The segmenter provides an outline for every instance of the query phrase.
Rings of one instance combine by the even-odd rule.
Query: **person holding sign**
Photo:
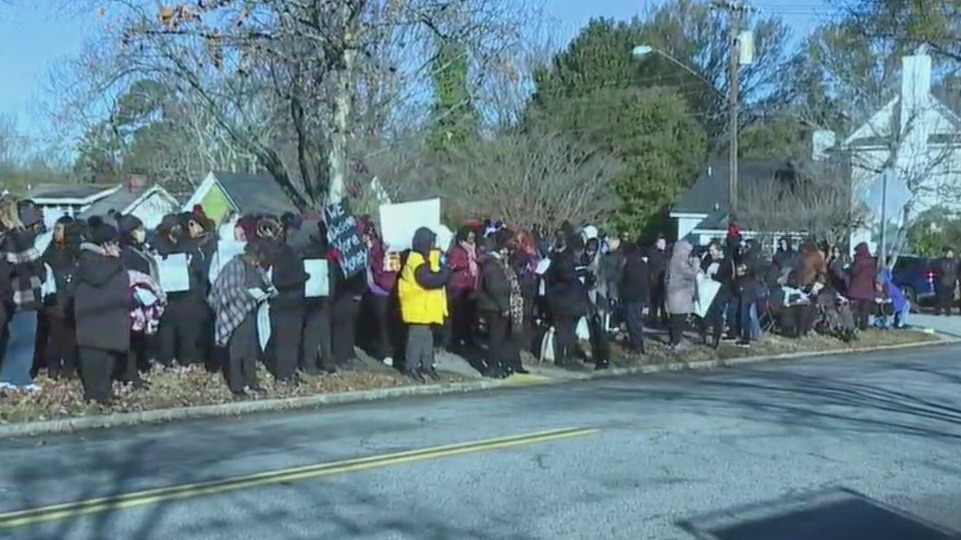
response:
[[[303,261],[297,252],[287,242],[286,228],[277,231],[278,237],[271,240],[272,245],[271,262],[271,280],[278,293],[270,302],[271,344],[268,365],[272,368],[273,374],[278,381],[289,383],[295,382],[304,323],[305,293],[305,284],[310,277],[305,270]]]
[[[264,302],[275,296],[277,292],[267,277],[266,271],[268,267],[271,248],[269,241],[262,239],[253,239],[245,245],[244,254],[236,256],[226,264],[213,285],[208,301],[215,314],[214,332],[216,346],[227,348],[227,363],[225,375],[229,389],[237,397],[245,397],[251,392],[259,393],[264,391],[258,384],[256,369],[261,353],[258,328],[258,307]]]
[[[175,359],[180,366],[201,363],[204,357],[204,331],[208,329],[209,313],[204,301],[208,285],[208,273],[209,259],[205,250],[204,231],[197,223],[199,219],[188,213],[187,215],[166,215],[157,229],[152,245],[158,256],[157,261],[160,284],[168,296],[168,305],[160,325],[158,336],[159,348],[157,361],[166,366],[172,366]]]
[[[417,381],[425,381],[425,375],[435,379],[434,358],[433,327],[443,325],[448,313],[445,288],[451,276],[450,269],[440,265],[440,252],[435,249],[436,235],[429,229],[422,227],[415,232],[411,244],[412,248],[402,269],[398,282],[398,291],[403,322],[407,325],[408,334],[405,356],[405,373]]]

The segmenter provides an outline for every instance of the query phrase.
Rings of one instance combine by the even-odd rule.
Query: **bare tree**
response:
[[[759,181],[745,186],[742,192],[744,203],[738,217],[747,228],[760,233],[778,235],[784,234],[808,236],[834,244],[839,244],[854,230],[865,225],[868,212],[863,204],[851,204],[852,198],[849,167],[840,158],[821,161],[809,160],[792,164],[783,174],[773,176],[767,181]]]
[[[624,165],[612,156],[583,141],[575,139],[560,131],[528,132],[510,131],[496,136],[453,148],[444,159],[438,159],[423,149],[414,150],[404,163],[394,167],[394,171],[416,178],[418,182],[402,182],[407,191],[396,194],[402,199],[442,197],[446,214],[453,219],[483,216],[495,216],[513,225],[528,226],[538,223],[555,223],[566,219],[575,222],[590,222],[604,216],[617,202],[610,189],[611,179],[624,171]]]
[[[506,62],[514,45],[524,39],[521,28],[528,8],[495,0],[440,2],[433,0],[232,0],[166,5],[157,10],[134,0],[108,0],[104,12],[118,15],[109,23],[114,32],[98,48],[101,87],[108,96],[135,78],[147,77],[164,83],[205,109],[211,121],[244,151],[257,157],[257,167],[270,172],[298,205],[305,207],[342,198],[351,168],[351,146],[357,140],[381,134],[386,124],[398,121],[397,112],[423,99],[422,84],[433,51],[427,46],[431,34],[455,37],[469,48],[475,74],[491,73],[497,64]],[[356,125],[361,117],[369,126]]]

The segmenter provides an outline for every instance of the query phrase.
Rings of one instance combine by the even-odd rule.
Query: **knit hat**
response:
[[[120,235],[127,235],[140,228],[143,227],[143,221],[134,215],[127,214],[117,217],[117,228]]]
[[[163,217],[160,224],[157,228],[157,231],[163,233],[169,233],[174,227],[181,226],[180,217],[178,214],[168,214]]]
[[[105,244],[118,241],[118,233],[116,228],[106,222],[98,216],[92,216],[88,221],[88,229],[86,239],[89,243],[101,246]]]

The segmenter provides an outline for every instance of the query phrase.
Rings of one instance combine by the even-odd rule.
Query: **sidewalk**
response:
[[[913,313],[909,321],[911,326],[920,329],[957,338],[961,338],[961,316],[957,315],[949,316],[940,316],[929,314]]]

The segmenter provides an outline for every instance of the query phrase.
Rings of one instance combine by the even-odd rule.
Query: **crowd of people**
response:
[[[383,240],[370,216],[357,217],[357,229],[367,247],[367,270],[351,274],[339,270],[341,254],[331,243],[324,220],[292,214],[233,216],[218,226],[197,206],[190,212],[167,215],[152,232],[135,216],[112,213],[82,220],[64,216],[46,233],[42,213],[30,201],[0,200],[0,324],[4,328],[3,371],[29,383],[44,369],[52,377],[80,376],[86,400],[109,402],[114,380],[139,387],[148,386],[142,375],[154,366],[201,365],[223,373],[228,388],[239,398],[262,392],[256,369],[262,363],[280,383],[297,385],[301,374],[333,374],[355,359],[355,345],[419,382],[436,379],[435,349],[484,351],[480,368],[486,376],[500,378],[527,372],[521,360],[524,349],[565,367],[590,361],[598,370],[609,367],[613,337],[623,336],[627,349],[644,354],[645,326],[666,324],[674,351],[686,349],[685,330],[692,323],[715,348],[725,336],[745,346],[771,328],[796,336],[824,330],[849,340],[873,318],[900,327],[907,312],[887,269],[879,273],[866,245],[858,245],[850,265],[839,251],[805,242],[796,253],[785,240],[769,261],[732,226],[726,239],[700,254],[684,239],[670,247],[664,237],[645,247],[631,234],[605,235],[592,226],[578,228],[566,222],[554,232],[540,226],[521,231],[490,220],[464,223],[449,245],[437,245],[438,231],[421,226],[399,257]],[[328,261],[326,294],[306,295],[307,261]],[[190,282],[174,290],[165,290],[162,265],[180,255]],[[10,346],[26,324],[36,326],[27,356]],[[705,280],[716,282],[714,298],[707,299]]]

